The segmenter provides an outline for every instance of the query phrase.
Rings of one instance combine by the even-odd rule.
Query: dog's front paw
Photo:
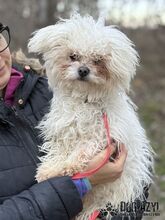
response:
[[[50,178],[52,178],[60,175],[59,174],[58,172],[57,174],[57,170],[55,168],[42,165],[38,168],[37,173],[35,177],[38,182],[41,182]]]
[[[81,165],[66,163],[61,172],[62,176],[73,176],[73,175],[78,173],[82,171],[82,166]]]
[[[35,177],[37,181],[37,182],[41,182],[48,179],[48,176],[38,172]]]
[[[61,171],[62,176],[73,176],[75,172],[73,168],[70,168],[68,167],[66,168]]]

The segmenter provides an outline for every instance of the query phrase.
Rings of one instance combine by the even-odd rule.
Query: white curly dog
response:
[[[107,113],[110,129],[111,137],[117,141],[124,143],[128,150],[128,154],[123,172],[120,178],[112,183],[101,184],[93,187],[92,191],[86,195],[83,201],[84,205],[84,209],[76,219],[87,220],[93,211],[104,208],[108,201],[116,207],[121,201],[130,202],[137,198],[143,198],[143,187],[152,183],[151,170],[153,166],[153,153],[144,130],[140,124],[132,103],[130,99],[127,95],[130,85],[130,81],[134,77],[138,63],[138,54],[134,48],[134,44],[121,32],[113,26],[105,26],[103,19],[99,18],[97,22],[90,16],[86,16],[82,17],[78,14],[73,14],[70,19],[60,20],[59,23],[41,29],[35,32],[28,45],[29,51],[43,55],[44,65],[50,86],[54,94],[51,104],[50,110],[41,122],[39,127],[45,140],[40,149],[47,154],[41,158],[41,163],[37,171],[36,180],[41,181],[54,176],[68,175],[72,176],[73,174],[83,172],[89,162],[97,153],[106,148],[107,144],[106,132],[103,120],[103,112]]]

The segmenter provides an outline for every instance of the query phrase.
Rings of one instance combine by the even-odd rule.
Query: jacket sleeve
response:
[[[11,198],[4,201],[4,202],[0,207],[0,219],[3,220],[67,220],[72,218],[79,213],[82,209],[82,203],[78,192],[75,186],[72,181],[69,177],[56,177],[40,183],[34,185],[30,188]]]

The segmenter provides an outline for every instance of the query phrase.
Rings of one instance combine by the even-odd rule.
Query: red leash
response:
[[[73,176],[72,179],[78,179],[82,178],[87,177],[95,173],[109,161],[109,158],[111,154],[111,150],[110,146],[111,142],[110,135],[110,130],[108,120],[107,114],[105,113],[103,113],[104,127],[105,125],[107,140],[106,155],[104,159],[96,168],[82,173],[78,173]],[[93,212],[89,219],[90,220],[95,220],[98,216],[100,212],[97,210]]]
[[[96,211],[98,210],[94,211],[90,217],[89,216],[89,220],[96,220],[97,216],[98,217],[100,213],[100,211]]]

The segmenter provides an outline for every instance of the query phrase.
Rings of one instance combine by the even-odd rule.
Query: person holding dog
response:
[[[79,213],[82,209],[82,202],[81,198],[89,191],[92,185],[114,181],[121,176],[127,154],[126,148],[121,143],[120,152],[117,158],[113,159],[113,162],[109,162],[94,174],[89,177],[74,181],[69,176],[59,177],[55,177],[39,183],[36,182],[35,177],[36,169],[39,162],[38,156],[42,156],[38,147],[42,142],[39,132],[35,127],[48,110],[52,94],[48,87],[47,79],[39,74],[28,65],[21,65],[15,62],[19,60],[12,58],[9,48],[10,40],[10,32],[8,27],[0,23],[0,219],[3,220],[62,220],[71,219]],[[106,151],[101,151],[90,163],[87,169],[92,169],[104,159]],[[115,143],[111,143],[112,153],[115,151]]]

